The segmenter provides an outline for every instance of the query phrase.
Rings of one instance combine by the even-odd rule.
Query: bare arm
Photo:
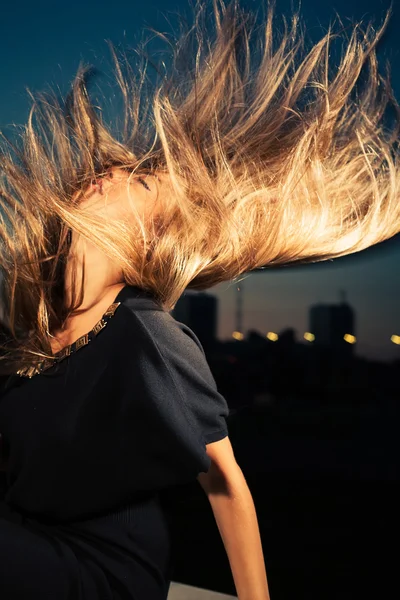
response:
[[[207,445],[207,454],[211,457],[212,462],[208,473],[200,473],[197,479],[205,492],[210,502],[214,515],[229,561],[239,600],[270,600],[267,578],[260,535],[256,513],[252,496],[241,470],[235,459],[229,437]]]

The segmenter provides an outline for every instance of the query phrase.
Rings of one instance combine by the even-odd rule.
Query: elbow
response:
[[[207,473],[201,472],[197,477],[197,479],[203,489],[208,496],[225,495],[231,495],[237,493],[237,490],[243,488],[246,484],[243,474],[235,458],[232,446],[228,436],[225,436],[223,439],[206,445],[207,454],[210,458],[211,462],[210,467]]]
[[[197,480],[208,497],[209,496],[229,496],[236,495],[237,491],[244,486],[247,486],[245,479],[239,465],[235,463],[226,471],[222,470],[218,464],[212,461],[210,467],[207,473],[202,472],[197,476]]]

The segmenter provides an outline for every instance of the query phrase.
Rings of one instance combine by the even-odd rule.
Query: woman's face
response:
[[[108,221],[116,220],[134,223],[133,213],[138,212],[145,226],[150,216],[156,217],[160,212],[168,194],[168,180],[166,175],[146,176],[142,178],[147,185],[140,184],[139,176],[119,168],[113,168],[110,175],[97,180],[97,185],[91,185],[78,200],[80,207],[92,214],[99,215]],[[70,287],[72,271],[77,271],[80,277],[83,260],[85,264],[85,288],[88,294],[97,295],[108,286],[124,281],[123,273],[118,266],[94,244],[77,233],[73,231],[65,278],[67,295]]]
[[[140,177],[134,173],[130,173],[118,167],[113,167],[109,175],[97,180],[96,184],[89,187],[79,202],[80,206],[91,212],[103,215],[108,219],[119,219],[124,220],[129,218],[133,211],[137,211],[146,223],[151,215],[155,216],[160,209],[160,196],[165,197],[165,189],[167,182],[166,176],[147,175],[140,178],[146,185],[139,181]]]

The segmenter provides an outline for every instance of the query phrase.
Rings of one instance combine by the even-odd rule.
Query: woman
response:
[[[199,340],[187,326],[174,320],[170,312],[186,288],[205,289],[259,267],[297,262],[320,261],[360,251],[400,232],[399,112],[387,79],[378,74],[375,47],[384,30],[353,28],[339,66],[332,73],[328,57],[333,38],[331,30],[298,61],[303,39],[296,15],[278,43],[274,42],[272,8],[264,22],[259,66],[251,69],[251,13],[245,13],[236,2],[213,1],[215,36],[211,42],[205,28],[206,3],[196,3],[195,26],[171,45],[174,53],[171,74],[157,81],[152,94],[142,94],[145,70],[115,59],[115,73],[125,104],[124,120],[116,135],[104,123],[87,89],[90,68],[81,66],[65,101],[46,93],[36,98],[20,145],[5,138],[1,156],[1,214],[3,325],[7,330],[1,361],[5,381],[0,399],[0,424],[7,481],[0,528],[0,594],[4,598],[165,600],[173,568],[168,527],[158,499],[160,490],[197,479],[207,495],[225,546],[239,599],[268,600],[269,593],[257,520],[251,495],[233,453],[226,424],[228,405],[217,389]],[[386,108],[395,108],[388,123]]]

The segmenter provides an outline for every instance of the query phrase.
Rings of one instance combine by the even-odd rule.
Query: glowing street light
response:
[[[356,342],[356,337],[350,334],[345,334],[343,339],[347,342],[353,344]]]
[[[303,338],[310,342],[311,342],[315,340],[315,335],[309,332],[305,332]]]
[[[393,343],[397,345],[400,345],[400,336],[398,335],[392,335],[391,338],[390,338]]]
[[[272,332],[268,332],[266,335],[267,338],[272,341],[277,341],[279,336],[276,333]]]
[[[244,336],[244,334],[238,331],[234,331],[232,334],[232,337],[237,340],[243,340]]]

